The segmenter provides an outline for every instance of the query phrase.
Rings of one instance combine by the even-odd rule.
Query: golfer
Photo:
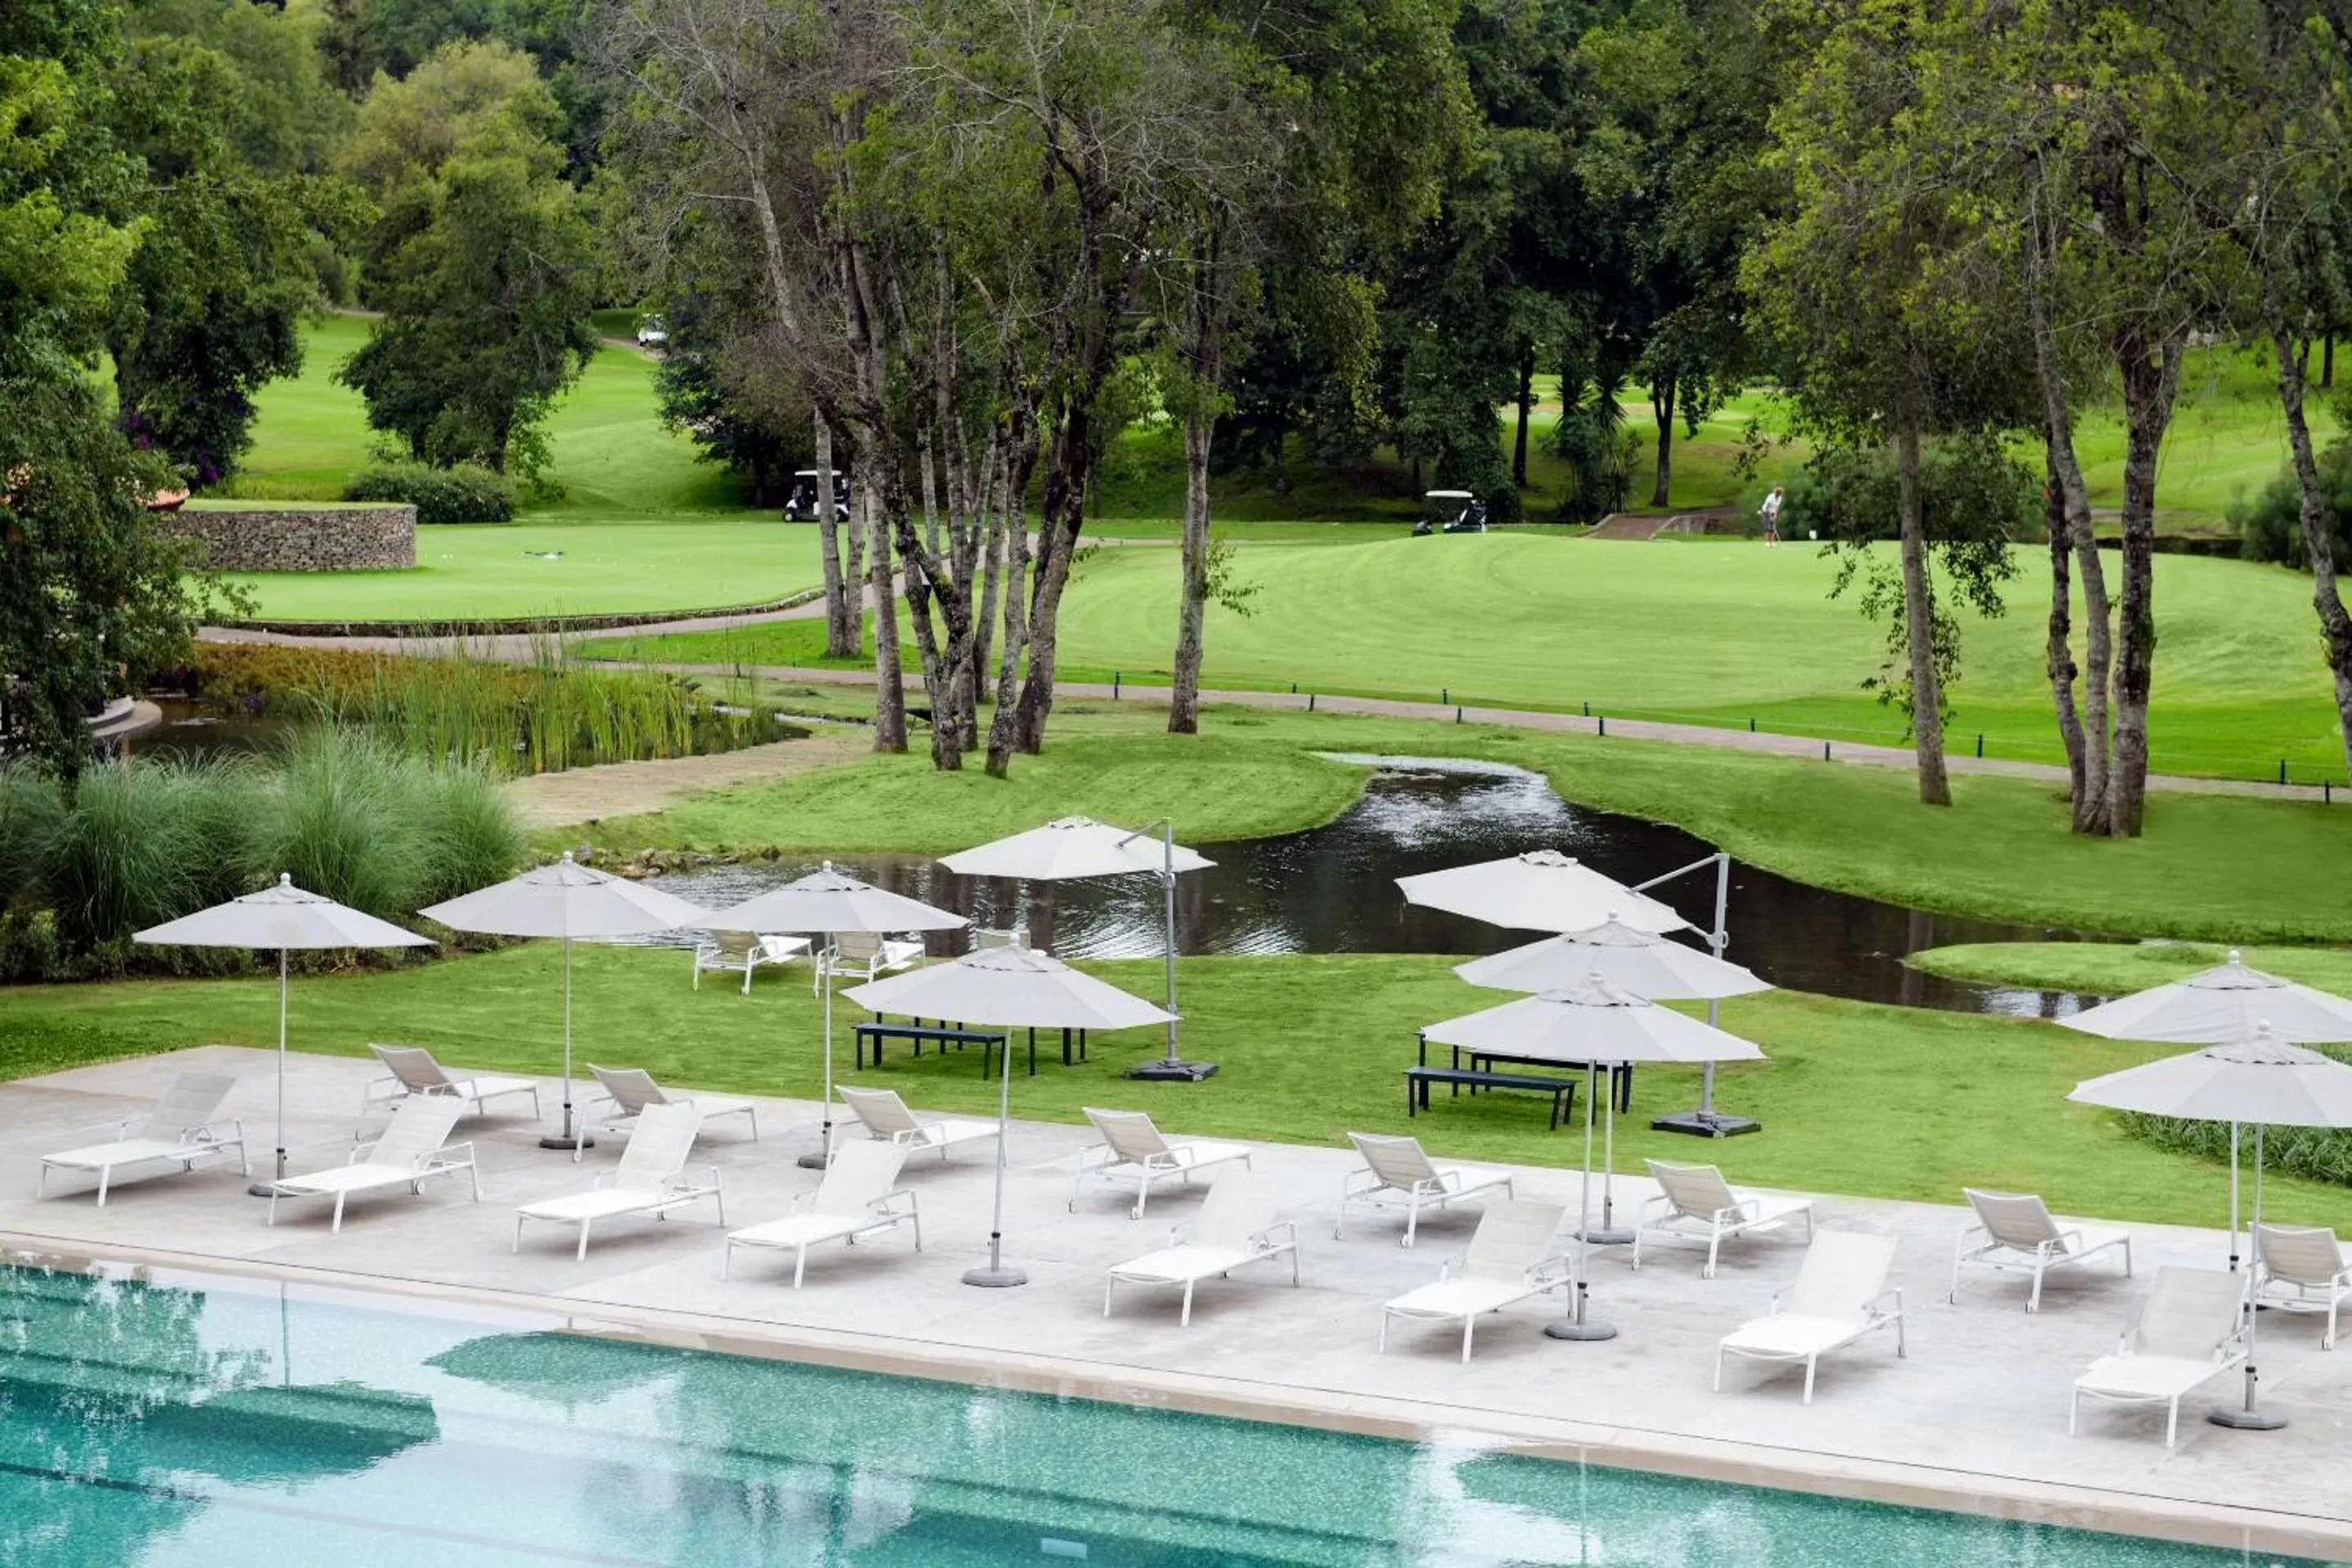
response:
[[[1765,499],[1759,510],[1762,525],[1764,542],[1769,546],[1777,546],[1780,542],[1778,522],[1783,500],[1783,489],[1776,485]]]

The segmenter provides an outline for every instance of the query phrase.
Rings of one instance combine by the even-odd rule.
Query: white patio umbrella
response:
[[[2058,1020],[2062,1026],[2106,1038],[2187,1045],[2220,1045],[2251,1041],[2265,1028],[2272,1038],[2293,1044],[2352,1043],[2352,1002],[2245,966],[2238,951],[2231,950],[2224,963],[2180,981],[2159,984]],[[2231,1122],[2230,1267],[2233,1271],[2239,1264],[2239,1122]]]
[[[958,875],[1034,880],[1079,879],[1144,873],[1156,875],[1162,880],[1167,1006],[1166,1050],[1162,1060],[1133,1068],[1129,1077],[1197,1081],[1215,1073],[1213,1063],[1183,1061],[1178,1055],[1176,986],[1177,931],[1175,907],[1176,878],[1181,873],[1209,868],[1214,863],[1173,841],[1171,821],[1164,818],[1139,829],[1127,829],[1082,816],[1069,816],[941,858],[941,863]]]
[[[1495,989],[1536,993],[1570,989],[1592,978],[1647,1000],[1717,1000],[1772,988],[1748,969],[1665,937],[1635,929],[1616,919],[1614,910],[1610,920],[1590,930],[1565,933],[1455,966],[1454,973],[1471,984]],[[1604,1118],[1602,1225],[1586,1238],[1598,1245],[1624,1245],[1633,1241],[1633,1231],[1613,1225],[1613,1125],[1617,1109],[1612,1093]]]
[[[574,1131],[572,1097],[572,948],[574,940],[650,934],[686,926],[707,926],[711,917],[695,905],[661,890],[578,863],[567,851],[558,862],[535,868],[500,883],[424,909],[418,913],[457,930],[509,936],[561,939],[562,945],[563,1061],[562,1135],[541,1140],[541,1147],[581,1152],[593,1142]]]
[[[1408,901],[1508,928],[1557,932],[1586,931],[1613,920],[1641,931],[1662,933],[1689,928],[1689,922],[1665,904],[1647,897],[1556,850],[1542,850],[1395,879]]]
[[[2147,1114],[2232,1124],[2253,1124],[2255,1131],[2255,1173],[2252,1224],[2261,1225],[2264,1127],[2271,1125],[2352,1129],[2352,1066],[2279,1038],[2259,1024],[2252,1039],[2212,1046],[2080,1082],[2067,1098],[2075,1101]],[[2243,1407],[2215,1410],[2209,1417],[2218,1425],[2268,1430],[2285,1425],[2285,1417],[2260,1410],[2254,1350],[2256,1313],[2250,1310]],[[2235,1170],[2232,1163],[2232,1222],[2234,1245]]]
[[[843,932],[869,933],[957,929],[970,922],[963,917],[877,887],[836,870],[829,861],[821,869],[712,915],[709,921],[719,930],[822,936],[826,942],[821,965],[837,957],[837,938]],[[829,972],[821,970],[824,1002],[824,1110],[819,1150],[798,1160],[803,1167],[823,1169],[830,1157],[833,1084],[833,984]]]
[[[136,933],[132,939],[140,943],[277,950],[278,961],[278,1009],[275,1178],[286,1174],[285,1082],[286,1079],[289,951],[432,945],[431,940],[294,886],[283,873],[276,885]],[[256,1183],[249,1190],[257,1196],[271,1196],[275,1181]]]
[[[1165,1022],[1171,1016],[1160,1007],[1077,971],[1045,953],[1027,947],[1016,933],[1013,945],[975,951],[952,961],[876,981],[845,993],[851,1000],[875,1012],[894,1011],[1003,1027],[1119,1029]],[[965,1284],[1007,1288],[1026,1283],[1026,1273],[1003,1265],[1001,1256],[1004,1176],[1007,1162],[1012,1046],[1008,1037],[1002,1049],[998,1152],[989,1263],[965,1273]]]
[[[1588,1069],[1575,1305],[1571,1317],[1547,1326],[1547,1334],[1570,1341],[1613,1338],[1614,1327],[1587,1319],[1587,1256],[1593,1138],[1595,1069],[1624,1063],[1697,1063],[1762,1059],[1764,1054],[1752,1042],[1631,994],[1602,980],[1587,980],[1571,989],[1545,993],[1433,1025],[1422,1031],[1428,1039],[1486,1054],[1581,1065]]]

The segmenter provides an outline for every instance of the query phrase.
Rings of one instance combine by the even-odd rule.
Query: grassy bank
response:
[[[1942,947],[1912,954],[1906,962],[1923,971],[1966,981],[2042,989],[2069,990],[2115,996],[2184,978],[2224,962],[2230,949],[2211,943],[2153,943],[2128,945],[2056,943],[1989,943]],[[2242,960],[2251,967],[2333,993],[2352,994],[2352,950],[2255,946],[2240,949]]]
[[[2058,1209],[2147,1220],[2219,1225],[2225,1190],[2216,1167],[2126,1137],[2105,1115],[2063,1100],[2072,1083],[2161,1051],[2090,1039],[2035,1023],[1880,1007],[1797,994],[1770,994],[1726,1005],[1725,1026],[1762,1044],[1770,1060],[1723,1072],[1722,1102],[1764,1121],[1765,1133],[1706,1148],[1647,1131],[1647,1119],[1695,1100],[1696,1070],[1643,1069],[1617,1150],[1620,1168],[1638,1172],[1643,1155],[1718,1158],[1735,1179],[1890,1198],[1955,1202],[1962,1182],[2042,1191]],[[1015,1115],[1076,1122],[1087,1103],[1144,1107],[1172,1131],[1329,1144],[1350,1130],[1414,1130],[1440,1154],[1571,1165],[1579,1145],[1571,1132],[1547,1133],[1540,1105],[1521,1095],[1438,1100],[1431,1116],[1406,1122],[1399,1073],[1412,1058],[1414,1027],[1498,1001],[1451,977],[1446,960],[1424,955],[1200,959],[1181,965],[1186,1054],[1220,1061],[1222,1073],[1200,1086],[1131,1083],[1115,1075],[1160,1046],[1151,1030],[1097,1039],[1091,1065],[1067,1069],[1042,1058],[1037,1079],[1015,1078]],[[820,1080],[819,1005],[788,975],[766,981],[747,999],[727,985],[689,989],[682,952],[587,946],[575,951],[576,1047],[583,1059],[641,1064],[666,1079],[717,1089],[814,1096]],[[305,981],[294,996],[294,1047],[358,1056],[371,1038],[420,1043],[465,1066],[548,1074],[559,1064],[557,954],[544,944],[468,957],[413,970]],[[20,1076],[91,1059],[216,1041],[261,1046],[274,1038],[274,991],[268,981],[142,982],[0,993],[0,1076]],[[913,1060],[901,1053],[856,1079],[898,1087],[915,1105],[943,1110],[992,1111],[994,1099],[971,1054]],[[2278,1217],[2352,1227],[2352,1192],[2277,1179],[2265,1202]],[[1160,972],[1150,962],[1087,966],[1112,982],[1149,994]]]
[[[1827,598],[1834,566],[1810,548],[1687,548],[1525,534],[1475,537],[1366,537],[1347,544],[1246,543],[1234,571],[1255,590],[1246,616],[1211,606],[1204,679],[1216,687],[1381,696],[1655,719],[1904,745],[1904,721],[1863,684],[1882,668],[1883,635],[1849,603]],[[2298,780],[2346,777],[2332,689],[2313,639],[2306,580],[2276,567],[2168,555],[2158,561],[2156,599],[2162,638],[2152,705],[2151,751],[2158,771],[2238,777],[2273,777],[2282,758]],[[1952,689],[1951,746],[2020,760],[2062,762],[2042,668],[2047,562],[2022,552],[2007,616],[1990,621],[1964,614],[1962,678]],[[1059,659],[1065,679],[1165,684],[1171,650],[1179,562],[1162,549],[1103,550],[1080,567],[1064,611]],[[597,645],[606,656],[678,662],[803,665],[823,662],[821,627],[788,623]]]

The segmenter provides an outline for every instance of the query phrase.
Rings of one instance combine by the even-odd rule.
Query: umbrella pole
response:
[[[837,954],[837,933],[826,933],[827,944],[820,980],[824,992],[824,1067],[823,1104],[819,1151],[798,1157],[795,1163],[800,1168],[823,1170],[829,1164],[831,1140],[831,1100],[834,1090],[833,1075],[833,966]]]
[[[1158,822],[1164,859],[1160,872],[1163,895],[1163,935],[1168,1016],[1165,1054],[1160,1061],[1143,1063],[1129,1070],[1125,1077],[1140,1079],[1197,1082],[1215,1074],[1217,1067],[1215,1063],[1185,1061],[1179,1057],[1176,975],[1178,937],[1176,903],[1177,874],[1173,859],[1173,826],[1171,817]],[[1142,827],[1120,841],[1123,845],[1151,831]]]
[[[1703,1063],[1700,1102],[1696,1110],[1653,1120],[1652,1130],[1714,1138],[1727,1137],[1760,1131],[1760,1124],[1753,1119],[1717,1112],[1714,1100],[1717,1064],[1711,1060]],[[1706,938],[1711,953],[1721,960],[1728,947],[1727,913],[1730,856],[1726,851],[1635,886],[1633,891],[1641,892],[1713,862],[1717,872],[1713,929]],[[1706,1020],[1711,1027],[1719,1026],[1719,1001],[1708,999]]]
[[[1572,1315],[1547,1324],[1544,1331],[1548,1337],[1576,1342],[1593,1342],[1615,1338],[1616,1331],[1608,1323],[1587,1321],[1587,1224],[1590,1209],[1594,1120],[1593,1103],[1594,1064],[1587,1063],[1588,1075],[1577,1257],[1573,1280],[1574,1300]]]
[[[1008,1031],[1001,1045],[1000,1110],[989,1264],[970,1269],[961,1277],[964,1284],[983,1288],[1009,1288],[1027,1284],[1025,1271],[1002,1264],[1001,1247],[1005,1178],[1009,1150],[1009,1100],[1011,1075],[1012,1039]]]
[[[1601,1246],[1627,1246],[1634,1239],[1632,1230],[1615,1226],[1613,1221],[1613,1129],[1616,1113],[1612,1064],[1600,1075],[1607,1102],[1603,1112],[1602,1226],[1596,1229],[1580,1229],[1580,1240]],[[1580,1216],[1580,1227],[1586,1216]]]
[[[573,1121],[572,1014],[572,938],[567,935],[562,938],[563,1079],[562,1084],[562,1127],[560,1136],[541,1139],[540,1146],[546,1149],[571,1150],[577,1160],[580,1152],[594,1144],[584,1136],[575,1136]]]
[[[2246,1301],[2247,1357],[2244,1370],[2242,1406],[2217,1409],[2209,1414],[2209,1420],[2215,1425],[2239,1429],[2274,1430],[2288,1425],[2285,1415],[2260,1409],[2256,1349],[2259,1307],[2250,1289]],[[2256,1122],[2254,1144],[2254,1184],[2251,1221],[2257,1229],[2261,1223],[2265,1125]]]
[[[2229,1268],[2231,1272],[2237,1272],[2241,1258],[2239,1248],[2240,1221],[2240,1144],[2241,1124],[2233,1120],[2230,1124],[2231,1152]]]
[[[278,951],[278,1024],[276,1069],[277,1094],[274,1178],[269,1181],[254,1183],[247,1188],[250,1195],[268,1197],[276,1194],[276,1181],[284,1179],[287,1168],[286,1102],[287,1026],[289,994],[289,965],[288,950],[281,947]]]

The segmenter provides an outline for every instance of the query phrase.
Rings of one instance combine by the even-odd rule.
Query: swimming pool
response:
[[[1116,1568],[1265,1568],[1328,1564],[1440,1568],[1584,1563],[1673,1568],[1998,1564],[2102,1568],[2245,1563],[2242,1554],[1528,1458],[1462,1433],[1416,1444],[552,1332],[542,1321],[180,1275],[149,1283],[77,1273],[0,1268],[0,1563],[14,1568],[348,1564],[352,1568],[490,1568],[560,1563],[714,1568],[776,1564],[902,1568],[1080,1562]]]

